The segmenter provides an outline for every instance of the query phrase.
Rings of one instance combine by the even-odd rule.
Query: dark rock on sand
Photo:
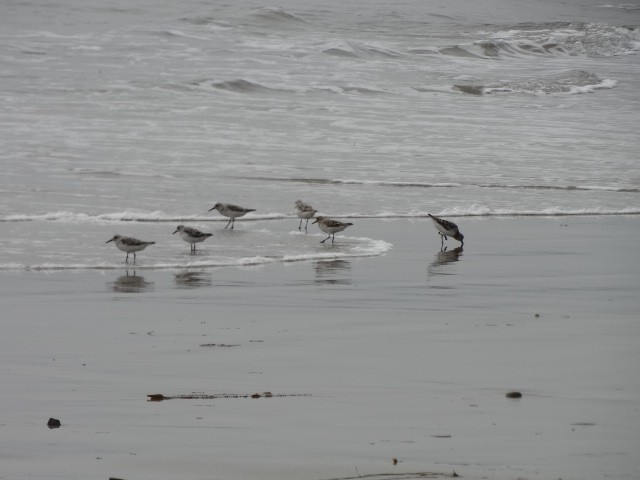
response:
[[[516,399],[522,398],[522,393],[517,391],[514,391],[506,393],[506,396],[507,398]]]
[[[61,427],[61,423],[60,420],[53,418],[49,418],[48,423],[47,421],[47,426],[51,429],[57,428]]]

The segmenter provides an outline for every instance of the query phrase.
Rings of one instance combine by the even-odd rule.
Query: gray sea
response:
[[[104,242],[117,233],[158,242],[138,255],[138,268],[170,268],[242,265],[382,255],[394,247],[387,239],[358,233],[358,218],[424,217],[428,212],[463,221],[468,216],[640,215],[640,2],[608,3],[603,0],[469,2],[452,0],[381,2],[359,0],[251,2],[129,0],[125,1],[51,0],[47,1],[3,1],[0,7],[0,230],[0,270],[121,269],[125,255]],[[332,246],[318,244],[324,236],[314,226],[301,233],[292,207],[298,198],[311,204],[323,214],[355,223]],[[173,231],[178,222],[215,233],[194,256]],[[237,222],[233,232],[223,230],[227,219],[208,210],[218,201],[257,209]]]

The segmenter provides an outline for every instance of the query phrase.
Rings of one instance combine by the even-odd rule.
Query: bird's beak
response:
[[[111,239],[104,243],[109,243],[113,241],[113,238]]]
[[[316,224],[317,222],[317,220],[316,220],[312,222],[312,224]]]
[[[214,207],[213,207],[207,211],[209,211],[209,212],[213,210],[214,209],[216,208]]]
[[[174,234],[178,232],[178,230],[176,230],[172,233]]]

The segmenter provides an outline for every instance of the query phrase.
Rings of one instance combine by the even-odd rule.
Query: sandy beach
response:
[[[572,217],[458,218],[465,235],[464,251],[451,239],[446,252],[440,252],[440,239],[428,219],[361,219],[326,249],[339,249],[342,236],[380,238],[394,245],[386,256],[192,270],[123,268],[119,271],[8,271],[0,274],[3,320],[0,350],[1,370],[0,479],[276,479],[415,478],[457,475],[470,479],[561,479],[640,478],[640,398],[639,351],[640,258],[636,251],[640,220],[637,216],[580,216]],[[148,402],[147,394],[197,397]],[[275,220],[283,230],[296,227],[294,219]],[[49,417],[60,419],[62,428],[47,429]],[[522,392],[522,399],[506,398],[510,391]]]

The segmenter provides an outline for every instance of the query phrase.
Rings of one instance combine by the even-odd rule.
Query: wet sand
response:
[[[185,271],[125,269],[121,271],[1,272],[2,332],[0,339],[0,437],[0,479],[76,479],[116,477],[126,479],[258,479],[419,478],[420,471],[474,478],[584,479],[640,477],[637,449],[640,444],[640,321],[640,256],[637,252],[640,218],[636,216],[573,217],[457,218],[467,240],[461,252],[451,239],[445,253],[430,220],[358,219],[347,235],[384,239],[395,246],[383,257]],[[190,396],[195,396],[148,403],[146,395]],[[62,428],[47,429],[48,417],[60,419]],[[281,220],[282,228],[296,228],[297,220]],[[511,390],[523,393],[519,400],[505,397]],[[250,398],[251,394],[271,392],[273,397]]]

